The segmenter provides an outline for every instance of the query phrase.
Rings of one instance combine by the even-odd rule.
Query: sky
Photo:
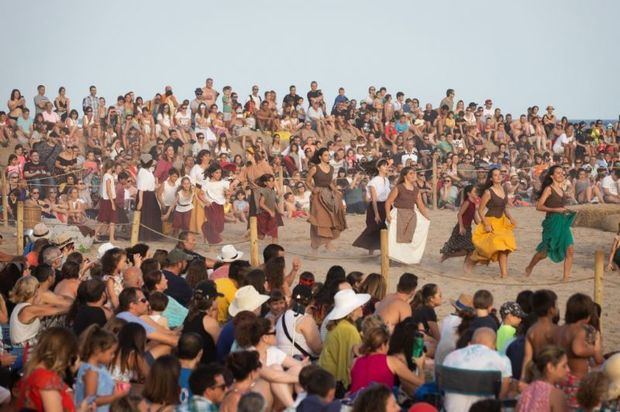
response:
[[[394,95],[398,91],[437,105],[449,87],[456,90],[456,99],[480,102],[489,97],[506,113],[523,113],[531,105],[554,105],[557,114],[575,118],[616,119],[620,113],[620,64],[618,20],[620,1],[610,0],[417,1],[323,0],[304,1],[288,0],[219,1],[201,0],[80,0],[23,0],[3,3],[0,24],[6,41],[0,62],[0,100],[3,111],[13,88],[21,89],[30,107],[38,84],[47,85],[47,96],[53,99],[59,86],[64,86],[76,107],[93,83],[109,103],[130,89],[147,100],[170,84],[178,98],[193,98],[193,89],[204,85],[206,77],[213,77],[218,90],[230,84],[244,101],[254,83],[262,90],[276,90],[279,102],[293,83],[304,97],[312,80],[316,80],[330,103],[341,85],[349,98],[365,98],[369,85],[384,86]]]

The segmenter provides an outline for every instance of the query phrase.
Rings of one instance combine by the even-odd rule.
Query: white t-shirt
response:
[[[190,111],[186,110],[184,114],[180,111],[179,111],[175,114],[175,118],[178,125],[185,127],[188,127],[191,123],[191,115]]]
[[[319,108],[315,110],[313,107],[310,107],[307,112],[307,117],[313,120],[319,120],[325,117],[322,110],[319,106]]]
[[[456,348],[456,343],[458,339],[457,329],[463,319],[457,315],[451,314],[443,318],[440,324],[440,340],[436,348],[435,355],[435,365],[442,365],[446,356]]]
[[[374,176],[370,181],[367,186],[367,194],[369,201],[371,198],[370,187],[374,187],[376,192],[378,202],[382,202],[386,201],[389,195],[390,191],[390,183],[388,177]]]
[[[137,190],[142,191],[155,191],[156,186],[155,181],[155,177],[151,171],[144,168],[140,168],[137,177],[137,183],[136,181]]]
[[[610,175],[609,175],[602,179],[601,184],[601,185],[603,189],[607,189],[610,195],[618,195],[618,181],[614,181],[612,176]]]
[[[101,195],[102,199],[107,200],[115,199],[116,194],[115,187],[115,183],[114,176],[111,174],[105,173],[107,174],[104,174],[102,183],[101,188]],[[109,197],[106,189],[107,183],[109,181],[111,185],[110,190],[111,188],[112,198]]]
[[[564,148],[563,145],[569,144],[569,140],[566,134],[562,133],[556,140],[553,146],[553,150],[555,154],[560,154],[564,152]]]
[[[194,185],[198,184],[204,187],[205,178],[204,177],[204,170],[199,164],[195,164],[190,171],[189,176],[191,180]]]
[[[208,181],[204,183],[203,189],[205,192],[206,196],[209,201],[220,205],[224,205],[226,201],[226,196],[225,192],[229,189],[230,182],[226,180],[221,180],[219,181]]]
[[[502,379],[509,378],[513,375],[510,360],[505,356],[483,345],[475,344],[456,350],[447,355],[444,360],[443,366],[474,371],[500,371]],[[484,397],[447,392],[445,396],[444,406],[447,412],[455,412],[468,411],[473,404],[479,400],[485,399]]]

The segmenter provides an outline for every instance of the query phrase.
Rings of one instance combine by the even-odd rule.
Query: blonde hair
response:
[[[19,279],[9,293],[9,297],[10,301],[16,304],[25,302],[34,297],[39,286],[39,282],[34,276],[25,276]]]
[[[25,369],[25,376],[29,375],[39,364],[43,364],[45,368],[54,372],[63,377],[68,366],[71,366],[73,359],[77,360],[78,346],[77,338],[73,332],[68,329],[61,327],[52,327],[42,332],[39,337],[37,344],[31,354]]]

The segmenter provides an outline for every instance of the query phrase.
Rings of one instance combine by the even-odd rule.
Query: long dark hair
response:
[[[461,206],[467,199],[468,201],[468,196],[475,187],[476,186],[472,184],[468,184],[470,185],[465,186],[461,193]]]
[[[321,162],[321,158],[322,154],[329,150],[328,149],[324,147],[320,148],[321,149],[316,150],[312,158],[311,162],[316,165],[318,166]]]
[[[407,166],[402,169],[398,178],[396,182],[396,186],[397,185],[404,183],[406,175],[410,172],[413,171],[415,172],[415,169],[413,167]]]
[[[433,283],[429,283],[424,285],[421,289],[418,290],[414,296],[413,300],[411,304],[412,310],[414,310],[423,305],[427,305],[431,298],[436,295],[439,289],[437,285]]]
[[[379,159],[374,166],[371,171],[371,175],[374,177],[379,175],[379,168],[384,165],[387,165],[388,163],[386,159]]]
[[[555,172],[556,169],[563,167],[560,165],[556,165],[549,167],[546,172],[543,176],[541,180],[541,186],[540,191],[536,195],[540,198],[545,189],[553,183],[553,181],[552,177]]]
[[[499,168],[495,167],[493,168],[492,168],[487,172],[487,176],[485,182],[480,186],[479,191],[480,194],[489,189],[493,186],[493,182],[492,180],[493,174],[496,170],[499,171]]]

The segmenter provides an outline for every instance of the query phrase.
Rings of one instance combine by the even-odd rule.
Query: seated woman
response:
[[[264,318],[252,317],[236,325],[235,336],[238,345],[244,350],[255,351],[259,352],[259,359],[263,366],[259,372],[261,378],[268,382],[274,397],[287,408],[294,405],[293,392],[293,384],[298,382],[299,372],[304,365],[310,361],[301,362],[287,355],[276,346],[276,332],[270,321]]]
[[[391,388],[395,385],[397,376],[402,384],[407,384],[409,388],[424,385],[424,374],[422,373],[424,362],[424,356],[420,357],[416,359],[416,364],[418,368],[419,374],[414,374],[400,358],[394,355],[387,355],[388,349],[389,332],[386,326],[382,325],[371,329],[364,334],[363,342],[360,348],[361,357],[357,358],[354,362],[351,371],[351,380],[350,393],[354,393],[369,386],[374,382],[379,383]]]
[[[219,408],[219,412],[237,412],[239,401],[244,394],[250,392],[256,392],[261,394],[269,404],[272,400],[268,386],[259,376],[262,367],[258,352],[254,351],[241,351],[231,353],[226,359],[226,366],[234,378],[234,382],[224,396]]]

